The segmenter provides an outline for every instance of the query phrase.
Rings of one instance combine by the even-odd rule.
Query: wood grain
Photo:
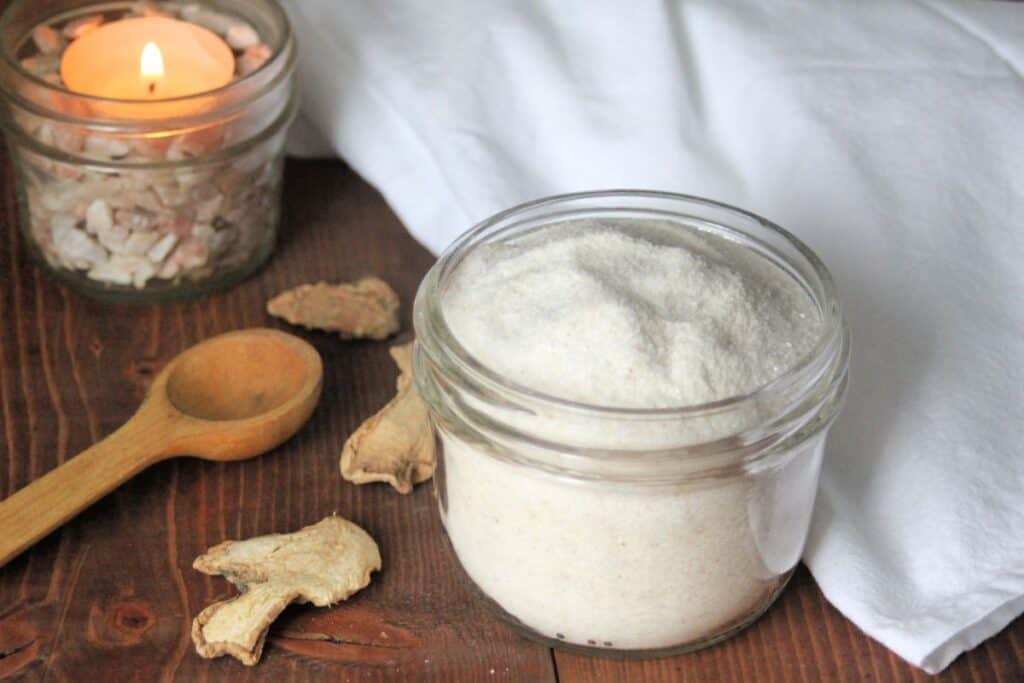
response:
[[[155,465],[0,571],[0,675],[26,680],[326,680],[709,681],[924,680],[928,678],[868,639],[826,603],[804,569],[775,606],[757,625],[729,642],[697,654],[649,662],[627,662],[559,654],[517,636],[471,598],[445,545],[429,485],[404,498],[383,485],[357,487],[340,480],[337,455],[346,436],[393,394],[394,370],[385,343],[343,342],[332,336],[296,331],[319,349],[325,364],[324,398],[307,427],[277,451],[251,462],[221,463],[184,460]],[[282,327],[262,312],[266,298],[288,287],[316,279],[343,280],[374,273],[390,281],[407,305],[432,258],[407,235],[379,195],[338,162],[289,162],[282,233],[276,254],[266,270],[229,292],[197,302],[146,308],[120,308],[87,301],[52,284],[26,260],[16,227],[9,169],[0,180],[0,428],[0,494],[8,495],[112,431],[133,413],[151,379],[170,358],[198,341],[224,331],[258,325]],[[207,662],[195,655],[189,639],[190,620],[203,606],[232,594],[228,582],[192,571],[193,557],[223,539],[294,530],[336,511],[364,526],[380,543],[385,569],[367,590],[335,609],[292,607],[274,628],[260,666],[248,669],[227,658]],[[1024,681],[1024,619],[959,660],[937,681]],[[404,306],[403,325],[409,330],[409,305]]]
[[[306,342],[282,331],[264,328],[235,331],[209,338],[170,361],[155,379],[137,413],[113,433],[0,501],[0,567],[92,504],[150,466],[167,458],[185,455],[216,461],[233,461],[260,455],[275,449],[303,427],[317,405],[322,385],[322,362],[316,351]]]

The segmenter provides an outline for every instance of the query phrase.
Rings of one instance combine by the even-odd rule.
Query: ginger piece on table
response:
[[[340,466],[343,478],[354,483],[387,482],[400,493],[407,494],[413,490],[413,485],[431,479],[435,468],[435,443],[428,419],[426,406],[413,385],[412,362],[413,342],[404,345],[392,347],[390,352],[400,371],[397,383],[397,395],[377,413],[365,421],[346,441],[341,455]]]
[[[333,285],[324,282],[302,285],[279,294],[268,302],[267,309],[269,314],[305,328],[336,332],[344,339],[366,338],[379,340],[384,339],[398,331],[399,323],[397,315],[399,306],[398,296],[387,283],[377,277],[366,277],[356,282]]]
[[[272,534],[241,541],[227,541],[211,548],[193,563],[195,569],[208,575],[222,575],[238,587],[240,595],[211,605],[198,614],[192,623],[192,637],[197,653],[207,659],[229,654],[250,667],[259,661],[270,625],[291,602],[327,606],[344,600],[370,583],[370,573],[381,568],[381,557],[376,542],[359,526],[338,516],[330,516],[318,523],[289,534]]]

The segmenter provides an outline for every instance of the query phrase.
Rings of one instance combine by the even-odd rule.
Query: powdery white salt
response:
[[[564,398],[597,405],[638,408],[663,408],[699,404],[746,393],[779,376],[812,348],[818,337],[820,320],[811,300],[792,278],[749,248],[714,235],[695,232],[668,234],[664,223],[641,221],[615,226],[593,220],[567,223],[503,243],[479,247],[458,266],[444,300],[444,315],[456,338],[485,365],[526,387]]]
[[[816,344],[821,324],[816,307],[792,277],[751,249],[718,236],[651,220],[602,222],[587,220],[566,222],[507,240],[477,247],[456,267],[442,301],[444,316],[456,339],[479,361],[515,384],[562,398],[595,405],[635,408],[680,407],[748,393],[782,375]],[[768,600],[799,556],[814,496],[820,439],[794,454],[782,470],[756,477],[725,479],[697,486],[682,484],[651,485],[574,480],[496,458],[485,447],[442,430],[446,529],[466,572],[487,595],[527,627],[550,638],[585,646],[632,650],[671,648],[713,637],[753,616]],[[585,429],[588,442],[617,441],[622,433],[601,434],[601,423],[567,423],[561,426],[566,443]],[[676,446],[687,436],[671,429],[643,447]]]

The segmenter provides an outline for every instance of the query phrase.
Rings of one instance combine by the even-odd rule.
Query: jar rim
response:
[[[254,71],[217,88],[193,94],[155,100],[109,98],[75,92],[65,87],[56,85],[32,73],[23,67],[15,54],[16,46],[10,45],[4,34],[0,32],[0,59],[20,78],[28,80],[34,86],[63,97],[73,97],[88,105],[105,106],[144,106],[157,103],[162,106],[200,102],[208,98],[215,98],[230,101],[225,95],[241,90],[278,64],[284,54],[287,62],[275,78],[232,106],[199,115],[184,115],[147,119],[145,123],[149,126],[182,120],[200,120],[211,114],[221,115],[225,112],[245,106],[245,102],[257,99],[288,75],[295,60],[295,41],[292,26],[287,14],[276,0],[264,0],[266,8],[274,15],[273,20],[283,31],[270,57]],[[12,0],[0,15],[0,25],[8,24],[10,15],[32,0]],[[135,123],[132,119],[102,118],[90,118],[88,123],[95,128],[98,121],[106,122],[114,128]],[[79,117],[69,116],[62,112],[45,109],[46,115],[52,118],[72,122],[78,121]],[[5,92],[6,97],[16,98],[23,104],[28,104],[30,109],[43,109],[36,103],[26,101],[13,92]],[[85,6],[98,8],[130,4],[120,0]]]
[[[830,369],[841,368],[843,378],[849,354],[849,333],[833,278],[823,261],[803,242],[789,231],[752,212],[718,201],[696,196],[663,191],[632,189],[610,189],[554,195],[526,202],[498,213],[480,222],[457,238],[442,254],[423,280],[416,297],[414,317],[418,344],[434,364],[443,359],[450,361],[469,379],[485,387],[514,395],[530,403],[579,414],[618,420],[656,420],[704,417],[725,412],[784,393],[795,385],[817,384],[813,380],[829,374]],[[522,384],[484,364],[461,343],[451,330],[443,313],[439,292],[443,279],[478,242],[481,235],[527,212],[546,208],[555,209],[574,202],[617,199],[623,202],[615,208],[626,211],[636,208],[629,205],[630,200],[658,200],[724,211],[740,221],[751,221],[773,233],[798,252],[810,267],[816,279],[822,301],[814,300],[823,318],[822,334],[813,347],[778,377],[747,392],[703,403],[657,408],[622,407],[581,402],[544,392]],[[741,228],[722,223],[721,227],[745,234]]]

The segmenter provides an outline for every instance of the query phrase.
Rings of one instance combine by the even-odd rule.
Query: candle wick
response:
[[[151,95],[155,93],[156,86],[156,82],[151,82],[148,87],[149,94],[151,94]]]

